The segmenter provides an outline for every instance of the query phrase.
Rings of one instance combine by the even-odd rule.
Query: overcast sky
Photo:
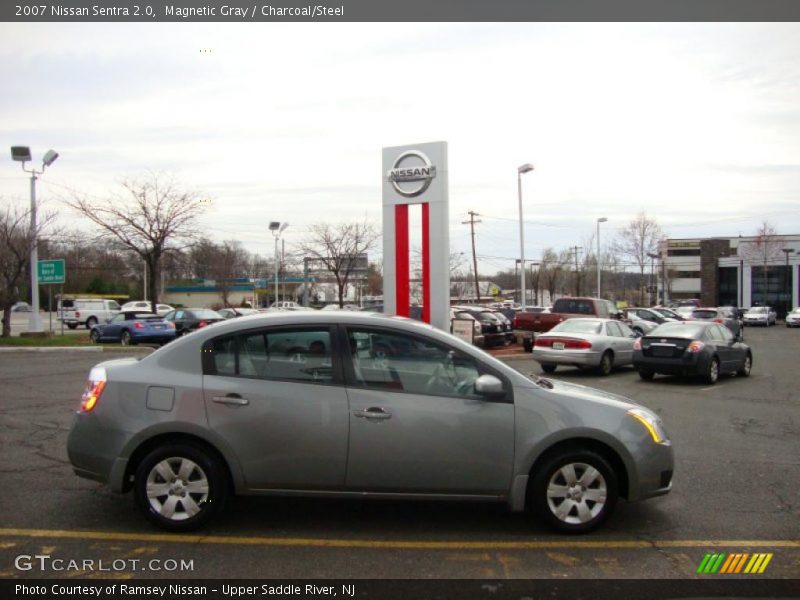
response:
[[[597,217],[604,216],[603,241],[642,210],[657,218],[671,237],[751,235],[765,218],[782,233],[800,234],[800,24],[268,24],[0,24],[0,136],[5,146],[30,145],[37,161],[51,146],[62,154],[38,187],[41,199],[58,208],[58,196],[72,189],[103,198],[123,179],[149,169],[173,173],[183,184],[214,200],[202,221],[213,240],[240,239],[249,250],[271,254],[268,220],[288,221],[287,244],[300,240],[311,223],[369,218],[380,223],[381,147],[443,140],[449,143],[451,247],[469,253],[468,209],[482,214],[476,241],[483,269],[510,268],[519,252],[516,166],[530,161],[537,169],[523,178],[527,258],[537,258],[544,247],[580,244],[593,233]],[[28,184],[19,166],[8,158],[0,162],[0,199],[28,201]]]

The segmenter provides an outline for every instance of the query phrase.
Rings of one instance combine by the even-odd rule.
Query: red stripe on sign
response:
[[[408,317],[410,313],[409,301],[410,295],[409,239],[408,205],[399,204],[395,206],[395,249],[396,293],[396,315]]]
[[[424,322],[431,323],[430,312],[430,235],[429,206],[428,202],[421,205],[422,211],[422,272],[423,302],[422,317]]]

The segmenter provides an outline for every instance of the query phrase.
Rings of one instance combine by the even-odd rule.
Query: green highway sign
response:
[[[38,261],[37,275],[39,284],[63,284],[65,281],[65,259],[55,259],[53,260],[42,260]]]

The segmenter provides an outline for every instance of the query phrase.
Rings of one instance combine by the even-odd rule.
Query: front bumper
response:
[[[767,326],[769,323],[769,319],[762,319],[744,318],[743,323],[745,325],[756,325]]]

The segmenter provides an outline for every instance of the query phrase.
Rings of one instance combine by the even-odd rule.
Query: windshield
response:
[[[751,308],[749,312],[757,314],[764,314],[768,312],[766,307],[754,307],[756,308]]]
[[[601,331],[602,321],[579,319],[569,319],[569,320],[561,322],[550,330],[552,332],[599,334]]]

